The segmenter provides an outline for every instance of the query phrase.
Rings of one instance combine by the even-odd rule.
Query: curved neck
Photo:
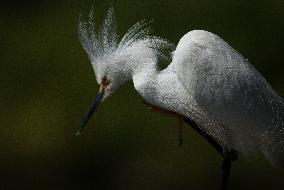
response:
[[[139,92],[139,94],[145,98],[146,94],[146,92],[155,92],[156,90],[156,83],[155,83],[159,70],[158,72],[157,62],[157,58],[153,51],[148,51],[141,49],[134,51],[129,51],[121,57],[121,61],[119,62],[124,65],[123,66],[118,68],[123,68],[123,71],[124,75],[127,79],[131,79],[132,78],[134,85],[135,89]]]
[[[148,98],[150,94],[156,94],[156,83],[158,74],[158,70],[156,64],[150,64],[143,64],[133,70],[132,79],[133,79],[133,83],[135,88],[142,97],[147,101],[151,102],[150,98],[149,100]]]

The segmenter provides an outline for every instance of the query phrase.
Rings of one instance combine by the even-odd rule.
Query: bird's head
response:
[[[79,20],[79,35],[80,41],[88,56],[91,62],[97,81],[100,86],[99,91],[93,104],[83,120],[77,135],[82,130],[100,103],[109,96],[125,82],[130,79],[134,68],[138,68],[140,63],[152,60],[154,63],[158,55],[165,58],[164,51],[173,47],[168,41],[158,37],[150,35],[150,29],[148,26],[148,22],[141,21],[132,26],[125,34],[119,42],[116,32],[116,25],[113,7],[108,12],[100,29],[98,31],[96,28],[94,13],[93,8],[90,12],[87,18],[85,19],[81,16]]]
[[[104,59],[96,59],[91,62],[93,67],[97,83],[98,83],[99,87],[99,89],[96,97],[90,109],[86,114],[83,120],[82,121],[80,128],[77,134],[81,133],[80,132],[85,126],[90,118],[101,102],[102,102],[111,95],[124,83],[128,80],[130,79],[130,74],[126,71],[124,66],[122,65],[123,63],[114,58],[115,59],[108,59],[102,58]]]
[[[112,94],[123,84],[131,78],[131,73],[124,63],[124,62],[121,58],[117,58],[114,52],[113,55],[108,55],[105,57],[100,58],[93,61],[92,64],[96,79],[97,82],[100,87],[100,92],[103,91],[104,95],[102,101],[104,100]]]

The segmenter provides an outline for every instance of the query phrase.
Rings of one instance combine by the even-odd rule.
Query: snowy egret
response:
[[[261,75],[244,57],[218,36],[207,31],[197,30],[189,32],[182,37],[172,55],[172,62],[166,69],[159,71],[156,61],[161,57],[167,57],[163,50],[171,48],[172,44],[166,40],[159,37],[150,35],[150,29],[145,21],[139,22],[130,28],[119,42],[116,32],[116,26],[113,9],[110,9],[99,31],[96,30],[94,19],[94,11],[90,11],[89,19],[79,19],[79,35],[81,43],[87,53],[93,67],[97,81],[100,85],[100,90],[93,105],[86,115],[77,134],[83,129],[98,105],[110,95],[125,82],[132,79],[135,88],[145,100],[148,107],[152,110],[168,114],[177,118],[181,127],[182,120],[187,122],[217,150],[223,157],[223,175],[221,189],[225,189],[230,171],[231,161],[237,160],[237,151],[242,151],[245,155],[255,151],[261,151],[266,158],[276,165],[284,166],[284,102]]]

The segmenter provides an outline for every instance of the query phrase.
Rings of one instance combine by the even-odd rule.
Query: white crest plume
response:
[[[122,38],[120,42],[118,40],[118,35],[116,34],[116,30],[117,26],[114,14],[114,9],[110,8],[107,13],[103,23],[98,31],[96,25],[94,13],[94,9],[92,8],[89,14],[87,19],[83,19],[83,17],[81,14],[79,21],[79,35],[80,41],[83,47],[87,53],[92,64],[97,64],[98,59],[107,58],[114,55],[116,57],[127,49],[133,47],[141,46],[143,48],[151,49],[155,55],[164,58],[170,57],[163,52],[166,52],[165,50],[173,49],[173,45],[166,40],[159,37],[150,35],[151,31],[149,23],[144,20],[138,22],[130,28]]]

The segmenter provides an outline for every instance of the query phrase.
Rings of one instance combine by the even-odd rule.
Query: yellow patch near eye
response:
[[[108,79],[105,75],[102,79],[101,84],[101,86],[105,88],[110,84],[110,80],[108,80]]]

